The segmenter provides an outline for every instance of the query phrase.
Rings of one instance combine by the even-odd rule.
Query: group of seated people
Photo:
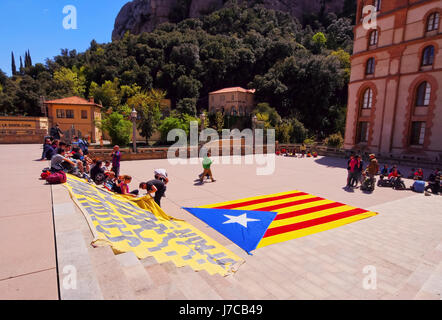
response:
[[[79,147],[57,141],[52,141],[46,138],[45,146],[49,146],[57,151],[52,151],[50,172],[62,171],[73,174],[86,179],[91,183],[93,182],[97,185],[101,185],[108,190],[116,193],[135,197],[139,195],[139,190],[130,191],[129,185],[132,181],[132,177],[128,175],[116,175],[109,160],[92,159],[88,156],[83,154],[83,150]],[[154,198],[155,201],[160,207],[161,203],[161,198],[165,196],[166,186],[169,180],[166,170],[162,169],[157,169],[154,173],[154,179],[147,182],[140,183],[139,188],[150,194],[155,193]],[[43,152],[46,159],[51,155],[51,149],[46,147]]]
[[[318,155],[316,151],[307,151],[306,147],[301,146],[298,151],[296,148],[293,148],[292,150],[284,148],[280,148],[282,149],[276,151],[276,155],[280,156],[278,155],[289,157],[298,157],[302,158],[307,157],[311,157],[316,158]],[[299,153],[299,157],[298,155]]]
[[[441,173],[439,168],[436,168],[436,170],[430,174],[427,180],[428,184],[425,188],[425,191],[431,190],[434,194],[438,194],[440,189]],[[391,181],[398,178],[402,176],[400,171],[397,167],[397,165],[393,165],[390,169],[386,163],[380,172],[381,176],[386,177]],[[408,178],[417,181],[424,181],[424,172],[422,168],[414,169],[416,168],[411,168]]]

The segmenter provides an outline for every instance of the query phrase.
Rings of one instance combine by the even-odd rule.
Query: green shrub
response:
[[[113,112],[108,116],[103,119],[100,126],[102,130],[107,131],[111,139],[113,145],[125,146],[129,144],[131,136],[132,122],[125,119],[123,115],[116,112]]]
[[[291,136],[291,141],[295,143],[300,143],[305,142],[305,138],[306,139],[308,134],[308,130],[305,128],[304,124],[295,118],[295,119],[290,120],[292,129],[291,131],[290,138]]]
[[[324,142],[327,146],[336,148],[340,148],[343,146],[344,142],[344,140],[340,132],[335,134],[333,134],[326,138]]]

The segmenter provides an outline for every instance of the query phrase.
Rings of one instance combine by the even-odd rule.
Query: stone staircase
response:
[[[189,266],[178,268],[172,262],[158,263],[153,256],[139,260],[133,252],[129,252],[115,255],[111,247],[91,247],[93,236],[85,219],[82,214],[69,197],[66,189],[61,186],[53,186],[53,202],[59,277],[60,299],[65,300],[184,300],[256,299],[252,291],[245,288],[232,276],[211,275],[205,271],[196,272]]]

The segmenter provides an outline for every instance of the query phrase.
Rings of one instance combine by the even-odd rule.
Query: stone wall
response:
[[[42,144],[44,141],[44,137],[48,135],[48,118],[42,117],[34,117],[14,116],[6,117],[2,116],[0,119],[0,144]]]

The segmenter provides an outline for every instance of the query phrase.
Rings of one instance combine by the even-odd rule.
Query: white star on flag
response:
[[[239,216],[223,215],[229,219],[230,220],[225,221],[223,224],[237,223],[241,225],[246,228],[247,228],[247,222],[260,221],[259,219],[255,219],[247,218],[247,214],[245,213]]]

